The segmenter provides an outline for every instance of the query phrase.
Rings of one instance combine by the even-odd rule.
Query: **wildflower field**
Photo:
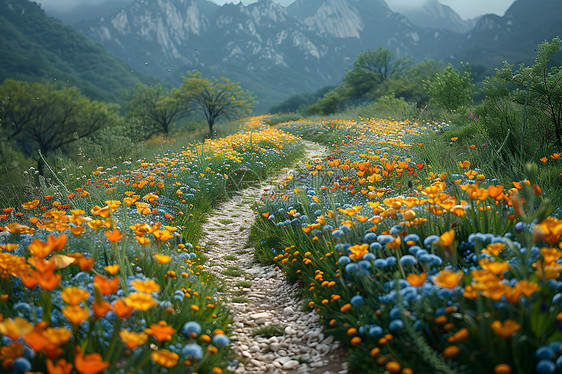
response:
[[[307,160],[307,168],[289,174],[255,206],[256,219],[251,236],[257,262],[275,264],[285,273],[288,281],[300,284],[300,296],[322,317],[326,331],[346,346],[351,373],[555,373],[562,370],[562,254],[560,209],[551,205],[536,181],[536,166],[527,166],[528,179],[503,186],[480,171],[470,158],[455,161],[454,170],[435,170],[422,156],[427,145],[422,139],[442,125],[367,119],[356,121],[296,121],[266,127],[260,118],[250,118],[240,133],[145,159],[97,169],[83,186],[48,185],[22,205],[1,207],[0,236],[0,363],[4,373],[226,373],[238,360],[230,348],[232,333],[227,309],[215,286],[220,280],[203,271],[206,250],[198,245],[202,224],[210,208],[252,183],[265,181],[303,156],[302,138],[326,145],[326,156]],[[550,157],[549,163],[559,163],[558,157]],[[455,158],[444,150],[443,157]]]

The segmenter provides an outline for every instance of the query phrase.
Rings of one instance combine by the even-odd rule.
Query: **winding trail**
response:
[[[264,183],[259,186],[247,188],[228,201],[221,204],[209,214],[208,222],[203,225],[203,234],[200,245],[205,248],[208,261],[205,265],[205,270],[216,275],[225,285],[222,296],[231,312],[233,336],[231,338],[238,365],[228,368],[237,373],[299,373],[320,374],[347,373],[347,365],[343,351],[334,339],[325,335],[320,324],[320,318],[303,305],[304,301],[297,299],[294,295],[298,287],[287,283],[283,273],[272,266],[264,266],[254,262],[253,248],[247,247],[251,227],[255,219],[254,211],[251,206],[263,196],[265,191],[270,191],[273,186]],[[301,164],[310,158],[318,157],[324,153],[324,149],[317,143],[305,142],[306,155]],[[296,170],[283,170],[284,174],[280,178]]]

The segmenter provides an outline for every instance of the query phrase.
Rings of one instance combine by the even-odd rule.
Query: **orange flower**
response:
[[[54,235],[49,235],[47,242],[43,242],[37,239],[33,240],[31,244],[28,247],[31,255],[39,258],[43,258],[47,256],[54,251],[60,251],[66,244],[67,238],[67,234],[63,234],[58,237],[52,236]]]
[[[135,308],[134,306],[130,306],[123,300],[125,299],[120,298],[113,303],[112,308],[112,309],[119,318],[124,319],[130,317],[133,312]]]
[[[131,293],[125,300],[128,306],[134,307],[141,311],[145,311],[157,305],[157,302],[153,299],[151,295],[144,294],[138,293]]]
[[[507,319],[503,324],[499,321],[494,321],[491,325],[493,331],[499,336],[504,339],[508,338],[512,336],[514,332],[520,329],[520,325],[515,321]]]
[[[70,374],[72,370],[73,366],[72,363],[68,363],[63,359],[59,359],[57,362],[56,367],[54,364],[52,360],[48,359],[46,360],[47,372],[50,374]]]
[[[91,353],[84,356],[82,351],[80,347],[75,347],[75,367],[78,372],[82,374],[95,374],[101,371],[106,369],[109,365],[109,363],[103,361],[102,356],[97,353]]]
[[[110,280],[105,277],[101,275],[96,275],[94,278],[94,285],[98,285],[100,292],[104,295],[110,295],[118,291],[119,283],[120,278],[119,277],[115,277]]]
[[[172,339],[172,335],[177,331],[171,327],[167,325],[166,321],[161,321],[156,324],[152,324],[150,327],[145,329],[145,333],[151,336],[154,336],[158,342],[167,341]]]
[[[45,272],[47,273],[42,273],[38,280],[38,282],[41,287],[42,288],[47,291],[51,291],[55,289],[60,283],[61,279],[61,275],[59,274],[55,274],[52,272]]]
[[[444,233],[440,236],[440,240],[442,244],[446,247],[450,247],[454,242],[455,235],[455,231],[453,230],[451,230]]]
[[[437,275],[432,278],[434,283],[439,286],[445,288],[452,289],[456,287],[462,277],[463,273],[461,270],[457,273],[447,270],[443,270]]]
[[[138,346],[143,345],[147,342],[148,336],[144,333],[140,333],[132,332],[128,330],[121,330],[119,334],[122,340],[127,346],[128,349],[133,350],[137,348]]]
[[[138,291],[142,293],[149,294],[160,291],[160,286],[153,280],[139,281],[141,280],[136,280],[132,282],[132,286]]]
[[[33,330],[33,324],[24,319],[20,317],[16,317],[13,319],[7,319],[1,322],[0,323],[0,333],[7,336],[13,340],[15,340],[27,334]]]
[[[498,275],[502,274],[508,270],[509,268],[509,263],[506,262],[492,261],[488,258],[487,258],[480,260],[479,264],[481,265],[483,269],[496,275]]]
[[[363,245],[358,245],[352,246],[348,249],[353,253],[350,256],[351,259],[356,260],[360,260],[368,251],[369,245],[367,244],[361,244]]]
[[[423,285],[427,278],[427,274],[425,273],[418,274],[410,273],[408,275],[406,279],[410,285],[416,287],[420,287]]]
[[[107,271],[107,272],[113,275],[114,275],[119,271],[120,265],[116,264],[114,265],[109,265],[103,268]]]
[[[16,249],[19,248],[20,245],[18,244],[2,244],[4,245],[0,245],[0,248],[7,251],[11,251]]]
[[[72,336],[72,332],[65,328],[52,328],[48,327],[43,332],[43,336],[52,344],[58,346],[64,344],[69,341]]]
[[[491,256],[499,256],[499,255],[503,250],[505,248],[505,244],[503,243],[492,243],[494,244],[489,244],[486,248],[481,251]]]
[[[155,254],[154,257],[159,263],[164,264],[168,263],[171,259],[171,257],[169,256],[162,255],[158,254]]]
[[[77,305],[84,300],[85,300],[91,295],[85,290],[80,288],[72,287],[66,287],[61,293],[63,300],[68,304],[73,305]]]
[[[39,203],[39,200],[35,200],[25,203],[22,204],[22,205],[24,209],[32,209],[36,207]]]
[[[152,353],[151,357],[154,362],[159,364],[167,368],[170,368],[176,365],[178,361],[179,357],[177,354],[166,350],[159,350]]]
[[[105,232],[105,236],[112,242],[117,242],[122,239],[125,235],[124,233],[122,236],[119,230],[120,229],[116,229],[111,232]]]
[[[63,315],[73,324],[77,326],[79,325],[89,317],[89,313],[88,310],[81,307],[77,305],[71,305],[62,309]]]
[[[109,302],[105,301],[102,300],[99,304],[97,301],[93,303],[92,307],[94,315],[95,318],[98,319],[103,318],[111,308],[111,304]]]

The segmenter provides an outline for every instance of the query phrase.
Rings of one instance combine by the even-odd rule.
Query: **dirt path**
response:
[[[255,218],[251,205],[258,200],[272,185],[262,184],[261,186],[247,188],[233,198],[217,207],[209,216],[208,222],[203,226],[204,235],[200,244],[207,249],[206,255],[209,259],[205,269],[213,273],[224,282],[226,290],[223,295],[232,314],[233,346],[237,356],[238,366],[230,368],[237,373],[308,373],[312,374],[347,373],[347,366],[343,352],[339,347],[339,343],[324,334],[317,315],[313,312],[303,312],[303,301],[295,298],[296,286],[287,283],[282,272],[271,266],[263,266],[254,262],[253,248],[247,248],[250,230]],[[315,143],[305,142],[307,151],[305,160],[323,155],[323,148]],[[293,173],[295,170],[286,170],[285,173]]]

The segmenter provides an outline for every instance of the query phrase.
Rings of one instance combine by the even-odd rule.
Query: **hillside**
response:
[[[28,1],[0,0],[0,56],[0,81],[9,78],[30,81],[44,80],[50,82],[61,82],[77,87],[87,96],[93,99],[119,103],[122,90],[139,83],[148,83],[156,81],[115,59],[100,45],[93,42],[72,28],[49,16],[35,3]]]

